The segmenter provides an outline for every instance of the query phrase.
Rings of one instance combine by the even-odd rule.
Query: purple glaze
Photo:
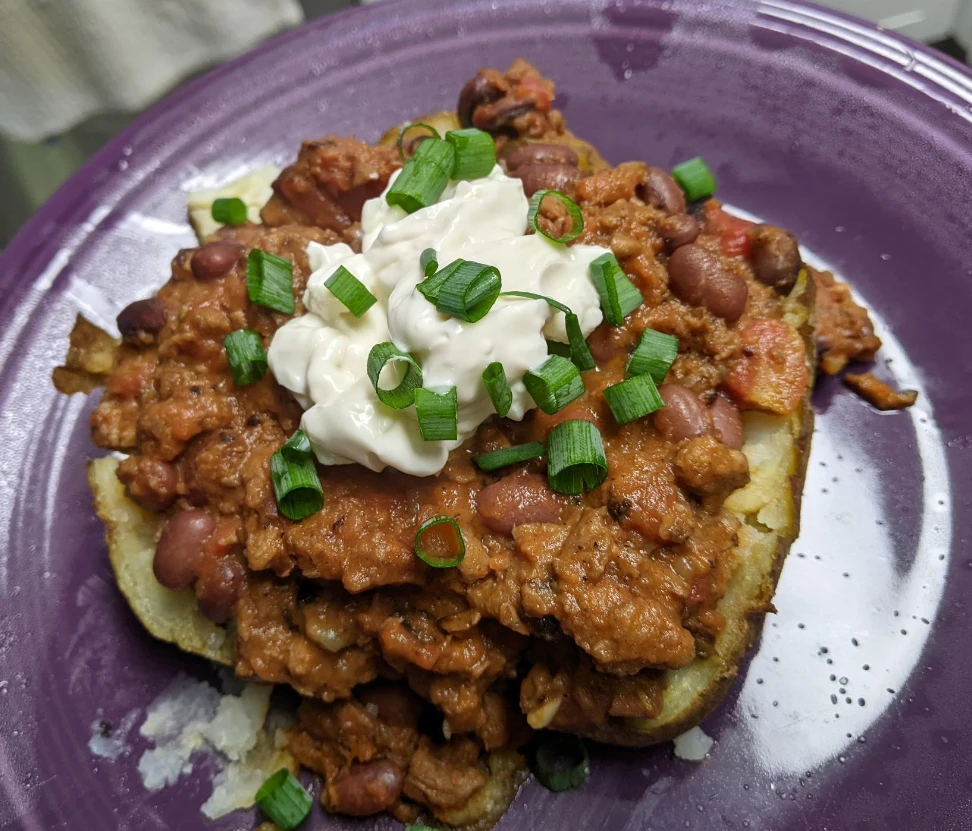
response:
[[[92,402],[57,397],[47,382],[77,310],[113,312],[163,282],[174,250],[191,242],[181,187],[200,172],[225,178],[237,164],[288,160],[302,138],[335,131],[373,139],[405,117],[453,105],[459,86],[476,68],[526,56],[558,82],[569,123],[613,161],[639,157],[664,166],[702,154],[716,171],[723,199],[787,227],[847,276],[881,314],[923,378],[948,464],[954,528],[945,590],[917,668],[860,742],[802,775],[764,768],[753,743],[753,673],[765,674],[766,688],[800,668],[827,673],[823,655],[777,655],[781,631],[795,620],[786,608],[767,630],[750,674],[705,726],[719,741],[707,764],[673,763],[669,747],[643,751],[596,748],[592,779],[582,791],[555,797],[529,784],[499,829],[561,829],[956,829],[972,827],[968,663],[972,569],[967,532],[972,520],[972,373],[968,362],[972,241],[966,216],[972,166],[969,71],[912,43],[807,4],[697,3],[509,0],[494,3],[401,0],[328,18],[290,33],[189,85],[143,116],[73,177],[12,242],[0,262],[0,409],[3,419],[0,471],[0,829],[191,829],[248,827],[244,817],[207,825],[196,809],[207,794],[202,775],[153,796],[143,791],[136,769],[141,740],[117,763],[93,759],[87,748],[91,721],[148,705],[179,670],[204,676],[207,668],[143,634],[115,589],[84,477],[83,460],[94,453],[86,431]],[[826,448],[848,445],[868,461],[865,475],[882,487],[881,506],[895,574],[906,577],[914,560],[922,512],[935,516],[920,483],[924,470],[915,449],[923,415],[877,415],[831,381],[818,393],[821,414],[813,463],[840,463]],[[863,554],[851,543],[812,551],[815,528],[839,525],[841,504],[863,489],[852,467],[831,487],[821,467],[813,474],[801,538],[783,576],[799,582],[816,556],[855,565]],[[308,828],[395,828],[393,821],[348,824],[317,817]]]

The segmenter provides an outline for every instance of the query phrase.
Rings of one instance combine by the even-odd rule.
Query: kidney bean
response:
[[[125,486],[129,496],[140,505],[150,510],[161,511],[169,507],[176,500],[178,483],[178,474],[175,466],[165,461],[139,456],[131,456],[119,467],[118,476]]]
[[[559,164],[578,167],[578,155],[574,150],[565,145],[537,143],[529,143],[518,148],[506,158],[507,171],[514,171],[528,164],[540,163],[547,164]]]
[[[557,522],[560,516],[561,504],[548,485],[545,477],[535,474],[511,474],[484,488],[477,494],[477,510],[485,525],[491,530],[498,533],[509,534],[516,525],[540,522]]]
[[[353,816],[367,816],[379,813],[388,809],[399,799],[403,787],[404,774],[400,766],[391,760],[376,760],[370,762],[354,764],[347,770],[340,773],[327,783],[325,792],[326,806],[330,811]]]
[[[496,134],[518,117],[535,109],[535,101],[528,99],[519,99],[507,96],[490,103],[484,104],[474,109],[472,117],[472,127]]]
[[[488,79],[482,75],[478,74],[464,85],[459,96],[457,106],[457,114],[461,126],[467,128],[473,126],[473,114],[476,108],[482,105],[494,102],[503,96],[503,92]]]
[[[686,212],[686,201],[683,191],[669,174],[661,168],[649,166],[646,171],[645,181],[636,190],[637,195],[646,203],[669,214],[680,214]]]
[[[210,564],[208,568],[202,569],[196,585],[196,592],[201,612],[208,618],[217,623],[224,623],[231,617],[234,605],[243,587],[244,575],[242,565],[231,557],[225,556]]]
[[[731,323],[738,319],[743,313],[748,295],[748,288],[744,280],[724,266],[717,256],[698,244],[690,243],[677,248],[669,258],[669,287],[675,295],[686,303],[704,306],[713,314]]]
[[[523,182],[524,192],[528,198],[538,191],[546,189],[564,191],[571,185],[583,178],[583,174],[575,167],[566,164],[550,163],[530,163],[519,168],[511,174]]]
[[[700,234],[700,227],[698,221],[689,214],[675,214],[664,219],[659,225],[659,231],[666,244],[666,250],[670,253],[682,246],[694,242]]]
[[[689,388],[677,383],[665,383],[658,388],[666,407],[653,413],[653,424],[664,439],[671,442],[679,442],[683,440],[709,434],[712,428],[708,412],[696,394]]]
[[[379,683],[356,689],[355,695],[360,702],[367,705],[373,705],[377,708],[379,718],[384,721],[399,726],[410,726],[414,727],[417,723],[423,708],[422,701],[406,687]]]
[[[787,294],[792,288],[802,267],[802,262],[796,238],[789,232],[771,225],[759,224],[749,229],[751,262],[756,279],[781,294]]]
[[[158,541],[153,561],[153,571],[157,580],[164,586],[172,590],[181,590],[187,588],[196,579],[206,543],[216,529],[216,521],[207,512],[190,510],[179,513],[168,520]]]
[[[116,321],[123,340],[127,343],[139,345],[148,345],[155,341],[158,334],[164,327],[167,321],[167,313],[165,305],[161,299],[154,297],[133,302],[124,308],[117,317]]]
[[[209,243],[198,249],[192,256],[190,264],[193,275],[199,280],[206,281],[213,280],[223,276],[231,270],[243,253],[243,248],[239,244],[227,241],[219,241]]]
[[[724,396],[718,395],[709,406],[709,414],[716,434],[727,447],[736,450],[741,450],[744,442],[744,433],[740,414],[736,406]]]

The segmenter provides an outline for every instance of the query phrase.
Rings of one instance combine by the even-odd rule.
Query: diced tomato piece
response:
[[[723,253],[728,256],[740,256],[749,258],[750,248],[749,230],[753,223],[727,213],[716,200],[710,200],[704,205],[706,225],[706,230],[711,233],[717,234],[721,237],[720,246]]]
[[[741,408],[760,410],[780,414],[792,413],[800,403],[809,382],[804,342],[799,333],[789,324],[779,320],[765,319],[755,321],[745,326],[741,332],[743,355],[731,363],[725,385],[726,389]]]

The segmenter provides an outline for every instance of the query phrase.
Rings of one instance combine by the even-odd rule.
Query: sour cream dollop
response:
[[[589,275],[589,263],[607,250],[597,246],[561,246],[539,235],[526,236],[528,204],[520,180],[506,176],[498,165],[487,178],[450,183],[438,203],[409,215],[379,197],[365,203],[362,214],[362,253],[356,254],[344,243],[324,246],[311,241],[306,250],[313,270],[303,298],[307,313],[285,324],[273,337],[268,354],[270,368],[279,383],[293,392],[305,409],[301,424],[321,464],[357,463],[378,472],[388,466],[415,476],[435,475],[445,466],[449,452],[465,442],[494,411],[481,374],[490,362],[500,361],[512,385],[513,403],[508,417],[519,421],[534,405],[522,382],[524,374],[547,360],[547,339],[567,342],[563,315],[542,301],[501,297],[486,316],[472,325],[441,314],[415,287],[424,279],[419,257],[425,248],[436,249],[440,268],[458,258],[495,266],[500,270],[504,290],[530,291],[560,300],[576,314],[586,337],[602,320],[598,296]],[[424,441],[420,434],[414,407],[395,411],[380,402],[366,372],[366,360],[373,345],[390,340],[417,360],[423,371],[423,387],[440,391],[456,386],[459,410],[457,441]],[[358,320],[323,284],[342,264],[376,296],[377,302]]]

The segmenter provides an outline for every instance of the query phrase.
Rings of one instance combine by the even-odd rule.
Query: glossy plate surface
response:
[[[48,382],[78,310],[102,324],[165,281],[172,254],[193,241],[184,213],[185,192],[294,155],[301,138],[348,132],[370,140],[408,116],[453,106],[460,86],[478,68],[525,56],[556,81],[570,126],[615,162],[635,158],[666,166],[698,154],[710,161],[726,202],[793,230],[808,250],[848,279],[876,312],[886,344],[878,372],[922,393],[917,408],[882,416],[831,381],[817,391],[818,424],[803,510],[803,534],[792,550],[759,652],[727,701],[704,727],[718,742],[701,766],[673,761],[670,745],[642,752],[595,748],[591,780],[581,791],[555,796],[529,783],[498,827],[503,831],[694,829],[956,829],[972,827],[970,620],[972,495],[972,281],[968,196],[972,182],[972,80],[966,70],[910,42],[813,6],[786,2],[590,2],[393,0],[292,31],[183,89],[141,118],[63,187],[9,246],[0,267],[0,829],[224,829],[253,827],[251,815],[237,815],[210,826],[198,813],[212,768],[205,759],[176,786],[148,795],[137,772],[144,709],[180,671],[201,675],[207,668],[144,635],[116,591],[84,477],[91,399],[58,397]],[[95,758],[87,746],[101,718],[129,728],[119,759]],[[344,828],[343,822],[316,816],[307,828]],[[387,820],[347,828],[396,828]]]

